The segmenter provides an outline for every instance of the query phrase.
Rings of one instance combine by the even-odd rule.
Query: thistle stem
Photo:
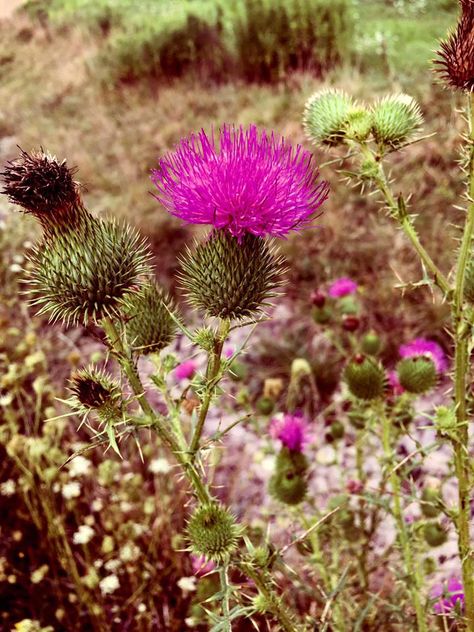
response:
[[[221,319],[218,330],[214,338],[213,347],[209,354],[206,375],[206,386],[204,395],[200,407],[198,420],[192,437],[189,450],[191,457],[191,461],[193,461],[199,449],[200,441],[209,408],[216,386],[215,381],[221,368],[221,356],[224,343],[228,335],[230,327],[230,321],[227,319]]]
[[[221,585],[222,603],[223,623],[224,627],[222,627],[223,632],[231,632],[232,626],[230,616],[230,609],[229,600],[231,591],[231,587],[228,580],[228,564],[223,564],[219,569],[220,583]]]
[[[393,193],[381,162],[369,146],[364,143],[360,143],[359,147],[362,155],[376,165],[377,170],[374,181],[378,189],[382,194],[384,198],[392,217],[398,220],[403,231],[410,241],[420,258],[425,267],[430,273],[435,283],[445,295],[449,294],[451,290],[450,284],[421,243],[415,229],[411,217],[406,213],[402,213]],[[404,202],[402,207],[405,208]]]
[[[382,426],[382,443],[387,467],[390,471],[389,478],[392,490],[393,502],[393,514],[397,527],[405,570],[406,579],[416,616],[418,632],[428,632],[424,611],[420,598],[422,583],[418,567],[414,558],[403,514],[401,502],[401,481],[395,468],[394,457],[394,452],[392,443],[391,422],[386,414],[384,402],[380,401],[377,406],[377,410]]]
[[[466,321],[463,310],[464,306],[463,296],[466,267],[471,255],[474,226],[474,95],[469,95],[468,100],[468,121],[469,125],[468,144],[468,182],[467,189],[468,203],[466,220],[457,263],[452,309],[455,348],[454,369],[454,395],[457,425],[457,432],[452,441],[454,453],[455,470],[458,481],[458,508],[456,520],[459,553],[461,561],[465,604],[466,629],[470,632],[474,632],[474,566],[471,545],[470,523],[471,513],[470,498],[471,476],[469,457],[469,431],[466,398],[466,377],[469,370],[469,339],[471,328]]]

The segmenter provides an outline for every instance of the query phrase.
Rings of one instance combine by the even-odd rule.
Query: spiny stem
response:
[[[416,614],[417,626],[417,632],[428,632],[423,608],[420,597],[422,586],[422,582],[417,564],[415,560],[407,531],[406,525],[403,514],[401,502],[401,483],[395,466],[391,432],[391,423],[386,413],[384,401],[377,402],[376,410],[382,425],[382,441],[387,469],[390,471],[389,478],[392,490],[393,500],[393,513],[395,520],[400,541],[405,573],[413,606]]]
[[[231,589],[228,579],[228,564],[223,564],[219,569],[220,582],[221,586],[222,601],[221,602],[224,622],[223,632],[231,632],[232,628],[230,616],[230,608],[229,601]]]
[[[409,239],[424,265],[431,275],[436,285],[437,285],[446,297],[451,291],[451,287],[447,279],[432,259],[421,243],[410,217],[407,213],[400,214],[399,210],[399,206],[392,192],[382,164],[377,158],[370,147],[364,143],[360,143],[359,147],[362,155],[376,166],[377,172],[374,178],[374,182],[383,196],[392,216],[399,221],[401,227],[405,234]]]
[[[214,338],[214,342],[213,347],[209,354],[206,376],[206,386],[204,396],[200,406],[199,415],[193,436],[190,445],[189,451],[192,459],[193,461],[199,448],[200,441],[204,425],[215,388],[214,381],[218,375],[221,367],[221,357],[223,346],[229,332],[230,322],[227,318],[220,321],[219,328]]]
[[[458,481],[458,507],[456,523],[458,535],[458,547],[461,560],[465,603],[465,619],[468,632],[474,632],[474,573],[473,552],[471,548],[470,519],[471,515],[470,498],[471,477],[469,453],[469,432],[466,399],[466,378],[469,368],[469,341],[470,327],[466,321],[463,310],[464,304],[463,294],[466,268],[472,251],[472,241],[474,229],[474,95],[469,95],[468,100],[469,145],[468,180],[467,188],[468,202],[466,220],[457,263],[452,309],[455,348],[454,371],[454,395],[457,425],[456,437],[452,441],[454,453],[455,470]]]

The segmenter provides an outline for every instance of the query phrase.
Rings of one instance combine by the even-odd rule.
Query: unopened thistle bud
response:
[[[48,313],[51,321],[63,320],[66,324],[75,323],[87,324],[89,320],[97,321],[106,316],[115,317],[120,311],[122,301],[128,294],[137,290],[149,272],[149,250],[136,231],[127,226],[121,226],[114,221],[103,221],[90,217],[79,226],[68,229],[64,227],[54,235],[46,233],[41,243],[35,246],[30,255],[31,266],[29,273],[31,284],[30,292],[33,304],[40,306],[39,314]]]
[[[348,364],[344,372],[344,378],[352,395],[360,399],[367,400],[375,399],[382,396],[385,388],[385,375],[381,366],[372,358],[361,355],[356,355]]]
[[[411,97],[405,94],[397,94],[387,96],[379,100],[372,108],[372,129],[374,137],[379,145],[394,148],[410,140],[420,128],[423,122],[421,110],[415,100]]]
[[[441,500],[441,497],[439,488],[430,486],[424,488],[422,493],[420,505],[421,510],[424,516],[428,518],[434,518],[440,514],[441,510],[440,504]]]
[[[308,463],[306,457],[302,453],[283,447],[277,457],[275,473],[270,480],[269,488],[270,492],[275,498],[284,503],[290,505],[296,505],[303,501],[307,491],[307,475]]]
[[[181,281],[190,303],[210,316],[232,319],[243,319],[257,314],[267,305],[270,298],[276,296],[275,291],[282,283],[282,275],[284,271],[283,259],[275,254],[273,248],[262,238],[246,232],[241,238],[234,237],[226,230],[212,232],[206,241],[197,245],[194,251],[188,250],[182,261]]]
[[[53,156],[43,152],[33,152],[29,154],[22,150],[19,158],[8,163],[1,174],[4,184],[3,193],[8,196],[11,203],[21,206],[25,212],[31,214],[37,218],[45,231],[51,230],[55,226],[67,223],[71,226],[79,222],[82,215],[88,213],[81,206],[79,191],[79,184],[73,180],[74,170],[68,168],[65,160],[59,161]]]
[[[101,420],[110,420],[114,419],[119,415],[122,408],[122,392],[120,386],[116,380],[102,370],[94,366],[91,366],[77,371],[72,375],[69,386],[72,396],[68,403],[80,413],[86,415],[91,412],[96,412]]]
[[[305,106],[303,123],[308,139],[315,143],[321,143],[329,146],[333,146],[343,143],[345,136],[345,130],[349,115],[354,106],[353,99],[348,95],[340,90],[330,89],[326,89],[316,93],[310,97]]]
[[[202,555],[219,564],[226,561],[235,550],[242,530],[236,523],[234,516],[225,508],[217,503],[210,503],[198,507],[194,512],[187,525],[187,532],[193,554]]]
[[[127,320],[126,325],[126,333],[129,344],[134,351],[143,354],[155,353],[167,346],[173,341],[176,331],[176,326],[169,312],[175,308],[171,300],[156,284],[151,282],[144,285],[138,292],[128,295],[123,303],[122,312]]]
[[[355,108],[348,114],[345,125],[345,134],[348,139],[354,140],[359,142],[364,141],[368,138],[372,130],[372,121],[370,112],[362,108]]]
[[[442,525],[438,522],[429,522],[424,526],[423,533],[425,540],[429,546],[434,547],[440,546],[447,541],[447,534],[445,530]]]
[[[459,89],[468,92],[474,92],[474,0],[461,0],[461,8],[462,12],[455,31],[450,34],[446,40],[441,42],[441,47],[438,53],[438,58],[435,62],[442,77],[447,84],[454,89]]]
[[[361,342],[361,346],[364,353],[371,355],[376,355],[380,351],[381,347],[381,339],[377,333],[370,331],[364,335]]]
[[[437,374],[434,362],[429,358],[425,356],[413,356],[411,357],[402,359],[397,366],[397,372],[400,385],[408,392],[414,394],[421,394],[427,392],[435,386],[437,381]]]

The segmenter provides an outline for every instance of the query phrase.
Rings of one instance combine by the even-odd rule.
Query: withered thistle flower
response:
[[[108,374],[102,370],[93,365],[79,370],[72,375],[69,386],[72,396],[68,401],[69,405],[78,413],[85,417],[92,412],[96,412],[102,421],[109,421],[121,415],[122,405],[122,393],[119,383]]]
[[[40,222],[44,230],[50,230],[53,226],[67,222],[70,226],[78,221],[86,211],[81,207],[78,183],[73,180],[74,170],[68,167],[65,160],[60,161],[55,157],[43,152],[33,152],[29,154],[21,149],[20,157],[7,163],[0,175],[3,181],[3,193],[8,196],[11,203],[21,206],[25,212],[34,215]]]
[[[284,271],[283,259],[274,253],[273,249],[262,238],[246,233],[240,240],[225,231],[213,231],[206,241],[197,245],[193,252],[188,249],[181,262],[182,266],[181,281],[190,303],[210,316],[233,319],[242,319],[257,313],[268,304],[268,300],[275,295],[275,291],[282,283],[282,275]]]
[[[159,161],[158,169],[153,171],[152,180],[158,190],[156,197],[170,213],[191,224],[208,224],[219,230],[225,229],[232,235],[239,238],[248,233],[261,237],[285,237],[290,231],[300,229],[308,225],[328,195],[328,183],[317,181],[318,172],[313,165],[311,153],[298,146],[294,148],[284,139],[273,133],[259,132],[254,124],[246,130],[224,125],[219,136],[219,145],[203,131],[180,142],[175,151]]]
[[[436,69],[441,75],[443,79],[451,88],[469,92],[474,92],[474,0],[460,0],[461,14],[455,30],[451,32],[445,40],[440,42],[440,48],[437,53],[438,57],[435,61]]]
[[[149,271],[149,250],[136,231],[127,226],[121,226],[115,222],[96,219],[84,208],[79,192],[79,185],[72,179],[73,171],[68,168],[65,161],[61,162],[44,152],[28,154],[23,150],[19,159],[8,163],[3,173],[4,191],[10,200],[38,219],[43,227],[43,238],[33,249],[29,256],[29,279],[31,286],[29,291],[33,304],[40,306],[40,313],[49,313],[51,321],[62,320],[67,324],[74,323],[86,324],[90,320],[97,321],[106,316],[114,317],[119,313],[122,299],[139,288]]]

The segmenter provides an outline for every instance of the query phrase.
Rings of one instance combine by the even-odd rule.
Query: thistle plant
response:
[[[119,441],[146,428],[154,430],[176,459],[193,492],[186,535],[190,551],[219,565],[221,615],[215,615],[215,630],[230,630],[234,619],[257,612],[254,607],[241,607],[228,573],[239,569],[254,581],[268,617],[276,619],[283,630],[296,631],[295,618],[276,591],[266,563],[256,562],[251,541],[244,537],[245,528],[219,500],[207,479],[205,449],[213,439],[203,437],[208,411],[234,358],[222,359],[223,347],[231,329],[258,322],[283,282],[284,264],[273,240],[310,225],[328,194],[328,184],[319,179],[311,154],[253,126],[247,129],[223,126],[218,140],[203,133],[183,140],[172,153],[160,160],[152,175],[157,199],[173,214],[189,223],[211,225],[210,233],[185,254],[181,262],[180,281],[190,303],[204,323],[194,331],[186,326],[174,303],[153,278],[150,249],[131,227],[93,216],[84,206],[79,187],[66,163],[42,152],[22,153],[18,159],[7,164],[3,173],[4,191],[11,201],[38,219],[43,229],[43,237],[29,255],[28,282],[32,303],[56,322],[97,326],[103,330],[110,357],[116,360],[123,384],[103,369],[93,366],[76,370],[70,382],[71,397],[65,402],[83,419],[98,418],[97,436],[120,454]],[[172,342],[178,331],[208,356],[206,372],[195,389],[199,401],[191,427],[183,422],[179,408],[181,399],[176,400],[168,390],[166,376],[170,365],[158,354]],[[290,482],[292,501],[296,496],[291,474],[295,473],[299,495],[305,492],[306,460],[297,450],[280,457],[279,482]],[[138,357],[150,356],[158,370],[151,379],[162,398],[167,412],[153,408],[139,371]]]
[[[465,94],[467,128],[461,165],[466,177],[465,224],[460,230],[460,242],[453,275],[448,277],[441,271],[420,241],[414,219],[403,196],[394,194],[385,165],[387,156],[420,139],[422,119],[420,109],[413,99],[405,95],[388,95],[371,105],[357,104],[370,117],[371,125],[353,133],[349,103],[353,104],[351,97],[341,92],[324,92],[313,95],[306,106],[304,123],[309,139],[348,147],[357,164],[349,176],[365,187],[370,186],[379,192],[389,215],[403,231],[419,257],[424,274],[422,283],[438,287],[442,297],[451,307],[451,330],[454,350],[453,369],[452,406],[444,411],[443,422],[451,421],[445,435],[451,442],[458,487],[458,505],[449,515],[457,531],[464,597],[463,621],[470,632],[474,631],[474,562],[472,540],[470,531],[472,475],[470,460],[469,414],[467,407],[467,386],[470,382],[470,359],[472,348],[472,313],[470,308],[472,243],[474,226],[474,4],[471,0],[460,0],[461,15],[457,27],[441,45],[436,64],[447,87]],[[427,630],[426,618],[420,599],[422,588],[420,575],[401,511],[400,488],[391,435],[391,422],[384,411],[385,407],[381,402],[378,409],[383,430],[383,441],[388,464],[393,497],[393,512],[397,523],[406,572],[411,576],[411,593],[419,630]],[[426,347],[404,356],[397,367],[399,383],[410,393],[421,393],[435,385],[440,366]],[[429,527],[425,532],[432,543],[440,541],[442,535],[438,528]],[[368,394],[357,389],[353,368],[349,364],[348,385],[353,381],[354,394],[358,397]],[[346,112],[345,119],[341,118],[341,112]]]

